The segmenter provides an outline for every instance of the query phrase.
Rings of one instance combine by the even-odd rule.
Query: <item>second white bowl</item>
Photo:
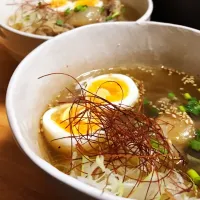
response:
[[[17,5],[7,5],[7,3],[12,2],[9,0],[1,0],[0,3],[0,14],[1,12],[0,19],[0,40],[9,51],[14,57],[16,60],[20,61],[30,52],[39,45],[52,37],[47,36],[43,36],[26,33],[16,30],[8,26],[7,23],[8,17],[15,12],[16,8]],[[122,0],[123,4],[129,5],[139,12],[141,16],[138,20],[138,22],[151,20],[150,19],[152,13],[153,7],[153,5],[152,0]],[[23,1],[25,0],[21,0],[19,1]],[[14,0],[15,3],[16,0]]]

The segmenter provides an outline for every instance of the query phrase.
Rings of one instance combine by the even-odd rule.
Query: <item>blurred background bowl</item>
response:
[[[30,52],[39,45],[45,41],[52,38],[52,37],[47,36],[43,36],[26,33],[16,30],[8,26],[7,23],[8,17],[14,13],[16,9],[19,5],[7,5],[10,0],[1,0],[0,3],[0,14],[1,12],[0,19],[0,42],[4,44],[4,45],[16,60],[20,61]],[[141,17],[138,20],[138,22],[150,20],[151,15],[153,10],[153,5],[152,0],[122,0],[122,3],[129,6],[133,7],[139,13]]]

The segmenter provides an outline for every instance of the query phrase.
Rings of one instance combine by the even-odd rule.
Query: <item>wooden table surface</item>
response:
[[[2,46],[0,44],[0,200],[55,200],[74,200],[78,199],[85,200],[91,200],[92,198],[88,197],[77,191],[61,183],[50,176],[43,171],[38,167],[25,155],[21,151],[16,144],[12,137],[12,132],[9,126],[7,119],[5,107],[5,99],[6,89],[10,78],[18,63],[12,59]]]

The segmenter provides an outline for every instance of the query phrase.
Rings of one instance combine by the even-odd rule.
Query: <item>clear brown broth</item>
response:
[[[182,94],[188,92],[192,96],[200,100],[200,93],[197,89],[199,88],[200,84],[200,79],[195,77],[195,83],[198,86],[193,86],[193,84],[183,84],[182,78],[187,75],[176,71],[169,75],[169,69],[163,69],[160,67],[145,67],[141,66],[139,67],[135,66],[131,68],[121,68],[107,69],[103,69],[96,71],[92,71],[85,76],[83,74],[76,79],[80,82],[85,81],[90,77],[94,77],[103,74],[114,73],[118,73],[127,75],[132,78],[136,79],[144,83],[144,87],[146,91],[144,97],[156,104],[159,99],[167,97],[169,92],[173,92],[178,98],[180,104],[186,102]],[[66,159],[64,154],[56,152],[47,142],[42,132],[39,133],[38,141],[41,151],[45,160],[46,160],[63,172],[66,172],[68,163]],[[51,101],[51,106],[55,106],[58,105],[57,101],[65,102],[70,102],[71,98],[69,94],[68,90],[65,89],[59,93],[58,97],[54,98],[52,102]],[[75,89],[73,80],[71,84],[66,87],[78,95],[80,91]],[[200,128],[200,122],[198,119],[194,119],[196,128]],[[199,154],[191,151],[189,153],[197,158],[200,158]],[[192,161],[189,166],[194,168],[197,163]],[[148,110],[146,110],[146,114],[149,115]],[[180,90],[180,88],[184,88],[184,90]]]

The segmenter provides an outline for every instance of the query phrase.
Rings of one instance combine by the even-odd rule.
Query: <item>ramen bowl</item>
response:
[[[12,128],[14,137],[21,148],[30,159],[39,167],[52,176],[64,183],[84,193],[97,199],[111,200],[122,199],[122,198],[110,195],[83,183],[61,172],[44,160],[41,152],[38,146],[38,134],[40,119],[51,99],[59,93],[71,80],[68,76],[55,75],[39,79],[38,78],[46,74],[57,73],[66,73],[76,77],[88,71],[119,66],[130,66],[133,64],[161,67],[162,65],[171,67],[175,69],[195,74],[199,74],[199,68],[200,58],[198,52],[200,48],[200,32],[190,28],[174,25],[150,22],[134,23],[125,22],[123,23],[108,23],[85,26],[60,35],[44,43],[31,52],[19,65],[11,78],[7,92],[6,103],[7,114],[11,128]]]
[[[0,40],[12,55],[19,61],[20,61],[30,52],[39,45],[45,41],[52,38],[51,36],[46,36],[36,35],[19,31],[12,28],[7,25],[8,18],[13,14],[19,6],[20,5],[13,3],[16,2],[21,2],[21,0],[16,0],[12,1],[8,0],[2,0],[0,3],[0,10],[1,14],[0,19]],[[153,6],[152,0],[121,0],[124,4],[133,8],[139,13],[140,17],[138,20],[138,22],[149,20],[150,20],[151,14],[152,14]],[[11,3],[11,5],[7,4]]]

